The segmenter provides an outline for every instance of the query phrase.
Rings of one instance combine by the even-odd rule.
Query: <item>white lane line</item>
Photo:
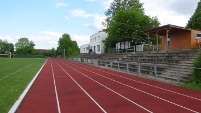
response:
[[[108,79],[115,82],[125,86],[138,91],[151,96],[157,98],[166,102],[174,105],[182,108],[195,113],[199,113],[198,112],[191,109],[178,104],[165,99],[155,95],[142,90],[136,88],[129,85],[123,83],[110,78],[102,75],[94,72],[86,69],[79,66],[73,65],[75,66],[90,72],[100,76],[104,78]]]
[[[65,65],[78,72],[86,77],[100,85],[114,93],[125,99],[130,102],[141,108],[150,113],[154,113],[153,112],[142,106],[133,101],[126,97],[122,95],[108,87],[95,80],[90,77],[89,77],[81,72],[77,70],[76,69],[69,66],[64,63]],[[63,63],[63,62],[62,61],[62,63]]]
[[[53,78],[54,86],[56,97],[57,105],[58,113],[61,113],[59,101],[57,90],[55,79],[54,70],[52,64],[52,60],[51,62],[52,73],[53,77],[52,75]]]
[[[23,92],[18,99],[11,108],[8,113],[15,113],[17,109],[23,100],[27,93],[30,89],[36,79],[43,68],[47,61],[46,59],[46,61],[40,69],[32,80]]]
[[[183,96],[189,98],[199,101],[201,101],[201,99],[191,96],[177,92],[167,89],[153,85],[139,81],[125,77],[118,75],[108,72],[98,69],[94,68],[93,69],[104,72],[108,74],[109,74],[122,78],[135,82],[149,86],[159,89],[169,92]],[[86,66],[91,68],[93,67],[90,66]]]
[[[88,94],[86,90],[83,88],[82,87],[69,73],[65,70],[56,62],[65,73],[78,85],[81,89],[93,102],[105,113],[108,113],[101,107],[102,106],[97,103],[99,102],[97,102],[93,99],[94,98],[89,95],[91,94]]]
[[[37,62],[35,62],[27,66],[16,71],[12,73],[1,78],[0,77],[0,81],[16,73],[22,71],[22,70],[27,68],[31,66]]]

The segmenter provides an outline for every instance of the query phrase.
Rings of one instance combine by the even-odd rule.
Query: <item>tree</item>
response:
[[[8,43],[7,40],[4,40],[4,41],[0,39],[0,54],[6,54],[4,53],[9,52],[13,53],[14,51],[14,45],[12,43]]]
[[[52,48],[50,51],[51,58],[52,57],[56,57],[56,52],[55,48]]]
[[[147,37],[143,31],[149,29],[159,26],[159,23],[157,18],[155,17],[152,18],[146,15],[140,11],[138,10],[133,9],[129,10],[121,10],[116,13],[113,17],[113,21],[110,25],[107,30],[108,32],[108,37],[105,42],[105,44],[106,48],[110,48],[112,44],[114,47],[115,43],[128,41],[133,42],[133,46],[134,45],[140,44],[144,42],[146,43],[147,41]],[[154,38],[150,39],[153,40],[154,40]]]
[[[143,4],[138,1],[140,0],[122,0],[124,1],[120,0],[114,0],[112,4],[111,2],[110,8],[105,12],[105,14],[107,17],[106,21],[102,23],[104,24],[102,25],[104,25],[108,28],[113,21],[113,17],[118,11],[123,10],[129,10],[134,9],[139,11],[143,13],[144,11]]]
[[[186,27],[189,28],[194,29],[201,30],[201,16],[200,18],[201,12],[201,1],[197,3],[199,4],[198,5],[194,13],[191,17],[189,21],[188,22]]]
[[[63,57],[65,51],[65,58],[66,56],[69,57],[75,56],[79,54],[79,49],[76,41],[72,41],[70,35],[66,33],[62,35],[62,38],[61,36],[58,42],[58,46],[59,45],[57,49],[57,53],[62,55]]]
[[[34,50],[34,47],[35,45],[33,41],[29,41],[29,39],[24,37],[17,40],[19,41],[15,44],[16,48],[16,53],[19,54],[33,54]]]
[[[195,68],[192,73],[192,75],[190,79],[190,83],[195,84],[200,84],[201,86],[201,69],[200,71],[201,65],[201,55],[200,53],[195,61],[194,60],[193,67],[195,67]]]

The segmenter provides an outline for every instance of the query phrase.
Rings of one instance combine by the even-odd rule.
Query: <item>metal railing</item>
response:
[[[106,68],[110,68],[115,69],[119,71],[128,73],[129,74],[137,74],[138,76],[149,75],[147,76],[152,75],[150,76],[157,80],[158,79],[158,75],[164,76],[162,74],[164,70],[169,68],[170,67],[174,67],[172,66],[164,65],[160,65],[144,63],[137,63],[121,62],[115,61],[115,62],[104,60],[100,60],[98,64],[98,66],[102,66]],[[181,83],[180,68],[179,66],[174,66],[175,69],[176,67],[176,75],[174,75],[176,78],[176,84],[180,84]],[[136,66],[134,67],[130,66],[132,65]],[[145,73],[150,73],[148,74],[143,74]],[[147,67],[149,68],[144,68]],[[123,64],[125,65],[122,65]]]

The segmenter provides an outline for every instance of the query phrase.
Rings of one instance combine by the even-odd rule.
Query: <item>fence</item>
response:
[[[40,55],[32,55],[24,54],[26,55],[22,54],[15,54],[14,53],[13,58],[46,58],[46,56]]]
[[[108,52],[109,53],[124,53],[135,52],[135,46],[131,46],[130,48],[122,49],[110,48]]]
[[[122,49],[110,48],[108,52],[109,53],[128,53],[132,52],[135,53],[137,51],[143,52],[147,52],[148,50],[148,45],[147,44],[145,45],[138,45],[138,46],[142,46],[142,48],[140,47],[142,49],[138,49],[138,47],[136,49],[136,46],[132,46],[129,48]],[[158,47],[155,45],[150,45],[150,51],[154,52],[157,51],[158,48],[158,51],[161,51],[161,47],[162,49],[161,45],[158,45]]]
[[[137,63],[121,62],[115,61],[115,62],[104,60],[99,60],[97,64],[100,66],[107,68],[115,69],[116,70],[130,74],[135,74],[139,76],[144,76],[158,80],[158,79],[162,80],[162,78],[166,79],[167,80],[176,82],[176,84],[180,84],[181,83],[180,68],[179,66],[174,66],[176,69],[176,75],[167,76],[163,76],[162,74],[164,71],[164,70],[169,68],[171,66],[165,65],[159,65],[147,63]],[[93,64],[92,61],[91,64]]]

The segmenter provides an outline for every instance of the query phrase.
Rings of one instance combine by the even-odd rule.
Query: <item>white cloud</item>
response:
[[[68,4],[63,2],[58,2],[60,3],[56,3],[56,8],[68,6]]]
[[[4,41],[5,40],[9,41],[7,42],[9,43],[13,43],[14,42],[14,38],[12,38],[12,37],[7,35],[5,36],[0,35],[0,39]]]
[[[64,16],[65,19],[69,19],[69,17],[68,16]]]
[[[84,35],[72,34],[71,36],[72,40],[76,41],[79,47],[85,44],[88,44],[89,43],[90,35]]]
[[[106,16],[98,14],[89,14],[85,12],[87,11],[80,9],[74,9],[76,10],[71,10],[70,12],[72,16],[79,17],[88,18],[92,18],[92,20],[93,22],[89,24],[88,23],[83,26],[86,26],[88,28],[95,29],[93,30],[99,31],[103,29],[103,27],[102,23],[106,18]]]
[[[103,29],[104,28],[102,24],[102,23],[106,18],[106,16],[98,15],[100,14],[96,14],[94,15],[93,16],[93,25],[95,29],[99,31]]]
[[[152,16],[157,16],[161,24],[161,25],[172,24],[185,27],[189,19],[194,12],[197,6],[197,4],[199,1],[200,0],[195,0],[191,1],[187,0],[152,0],[140,0],[141,3],[144,3],[143,8],[144,6],[145,12],[146,14]]]
[[[114,0],[100,0],[101,4],[103,5],[105,9],[108,9],[111,4],[113,1]]]
[[[47,31],[43,31],[39,33],[53,37],[61,37],[62,35],[62,33],[58,32]]]
[[[38,49],[51,49],[52,47],[56,48],[58,45],[57,46],[59,38],[62,36],[62,33],[50,31],[42,31],[37,34],[29,36],[25,36],[29,38],[29,40],[33,41],[34,42],[36,46],[35,48]],[[21,36],[17,36],[18,39],[22,37]]]
[[[84,17],[87,18],[93,16],[91,14],[87,14],[85,10],[79,9],[74,9],[76,10],[71,10],[70,13],[72,16],[80,17]]]

